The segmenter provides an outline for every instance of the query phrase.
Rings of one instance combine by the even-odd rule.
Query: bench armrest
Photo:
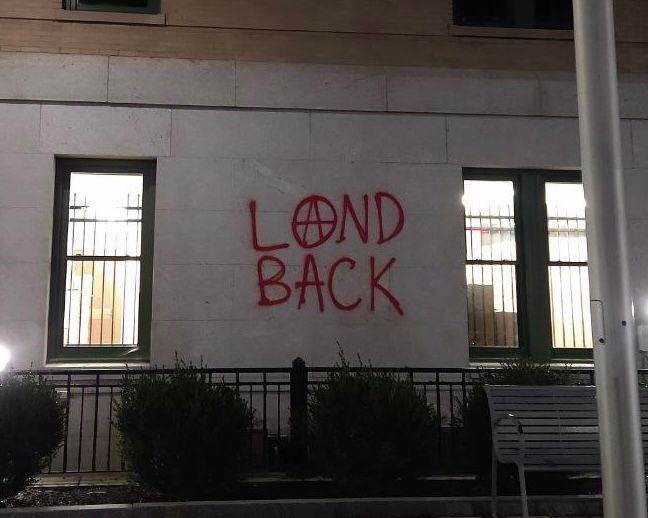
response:
[[[508,422],[513,424],[517,428],[518,440],[518,456],[521,462],[523,460],[525,449],[525,440],[523,427],[520,420],[512,413],[508,413],[507,415],[501,416],[499,418],[492,422],[493,434],[493,448],[496,453],[498,449],[496,446],[495,434],[498,427],[503,423]]]
[[[500,417],[493,422],[493,428],[495,428],[503,422],[508,421],[512,422],[517,428],[519,434],[523,434],[523,428],[521,423],[519,419],[512,413],[508,413],[507,415]]]

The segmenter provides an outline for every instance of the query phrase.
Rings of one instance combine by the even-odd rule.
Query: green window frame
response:
[[[152,281],[156,161],[150,160],[71,159],[56,158],[56,166],[47,351],[47,363],[132,362],[147,362],[150,358],[152,299]],[[137,198],[118,192],[127,201],[124,205],[109,205],[101,211],[113,210],[114,217],[101,216],[99,210],[86,201],[78,202],[75,196],[70,206],[71,178],[95,176],[105,182],[112,182],[112,175],[125,181],[132,181],[142,193]],[[100,311],[100,340],[96,339],[96,311]],[[70,339],[73,320],[78,329],[76,341]],[[75,281],[77,302],[72,302]],[[95,301],[101,299],[101,308],[97,310]],[[132,315],[126,323],[126,310]],[[104,310],[109,316],[104,324]],[[104,308],[113,303],[109,312]],[[98,280],[101,274],[101,288]],[[120,340],[115,339],[120,332]],[[77,250],[80,241],[81,251]],[[121,187],[113,184],[117,190]]]
[[[139,13],[152,14],[156,14],[160,13],[160,0],[142,0],[139,2],[129,2],[126,0],[64,0],[64,8],[68,10],[96,11],[105,12]]]
[[[514,263],[517,309],[517,335],[518,343],[516,347],[469,346],[471,360],[499,360],[520,356],[531,358],[538,361],[556,361],[587,360],[592,358],[592,349],[588,347],[554,347],[552,332],[552,300],[550,290],[550,267],[565,264],[569,266],[586,266],[587,262],[577,263],[564,263],[550,260],[549,232],[545,185],[549,183],[582,183],[579,171],[510,170],[494,169],[464,169],[464,180],[513,182],[513,210],[515,245],[515,259]],[[468,259],[468,246],[466,246],[466,264],[471,263]]]

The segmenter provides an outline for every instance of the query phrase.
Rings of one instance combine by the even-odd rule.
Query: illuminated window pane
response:
[[[518,347],[517,316],[516,255],[514,200],[514,190],[512,181],[493,181],[465,180],[464,187],[466,257],[467,297],[470,345],[477,347]]]
[[[587,252],[585,228],[585,202],[582,184],[570,183],[545,183],[549,239],[549,255],[550,261],[565,262],[587,262]]]
[[[63,346],[93,346],[102,345],[135,347],[138,343],[138,326],[141,253],[143,176],[134,174],[128,175],[73,172],[70,176],[69,211],[66,258],[67,262],[66,273]]]
[[[582,184],[546,182],[545,186],[549,253],[549,279],[552,333],[553,348],[592,348],[586,237],[585,230],[585,202]]]

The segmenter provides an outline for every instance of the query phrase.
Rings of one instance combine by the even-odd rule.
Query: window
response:
[[[155,164],[148,161],[84,160],[57,159],[49,321],[48,361],[140,361],[148,359],[150,335]]]
[[[579,175],[571,173],[519,172],[489,172],[467,171],[464,182],[467,299],[469,344],[473,355],[501,357],[523,354],[542,360],[554,358],[577,358],[590,356],[592,347],[585,221],[585,199]]]
[[[65,0],[64,5],[66,9],[71,10],[102,11],[124,12],[137,13],[150,13],[154,14],[160,12],[160,0]]]
[[[573,29],[572,0],[454,0],[454,21],[455,25],[546,29]]]

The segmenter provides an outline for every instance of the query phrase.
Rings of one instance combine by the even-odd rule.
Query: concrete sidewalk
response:
[[[334,498],[274,499],[186,502],[161,502],[29,508],[17,508],[0,510],[0,517],[17,515],[23,518],[39,517],[120,518],[152,518],[156,517],[191,518],[213,517],[226,518],[416,518],[466,518],[490,516],[490,496],[446,496],[418,497],[362,498]],[[563,517],[578,518],[602,516],[602,495],[569,495],[539,496],[529,496],[530,513],[538,517]],[[68,473],[42,475],[34,485],[44,488],[109,486],[129,484],[128,473]],[[520,496],[503,496],[498,498],[498,513],[500,517],[520,516],[521,512]],[[288,478],[282,473],[260,473],[245,480],[253,484],[274,483],[295,483],[295,479]],[[475,477],[456,477],[463,482]],[[325,479],[308,479],[314,481]]]
[[[490,497],[432,497],[428,498],[369,498],[347,499],[261,500],[148,503],[7,509],[0,510],[0,517],[19,516],[23,518],[190,518],[397,518],[430,518],[435,517],[460,518],[489,516]],[[592,496],[555,496],[529,497],[529,507],[533,516],[567,517],[597,517],[602,515],[602,501],[600,495]],[[520,497],[504,497],[499,499],[498,509],[500,517],[520,516]]]

